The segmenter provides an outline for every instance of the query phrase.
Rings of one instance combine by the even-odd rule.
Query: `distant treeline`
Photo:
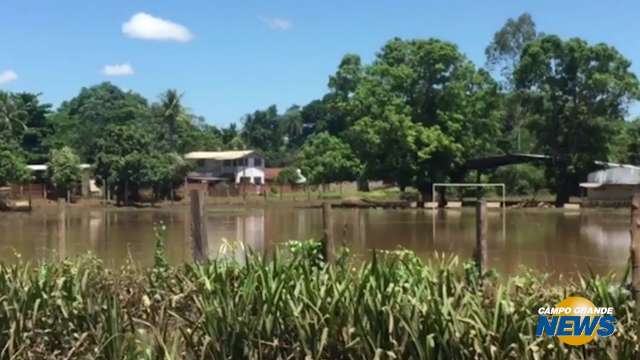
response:
[[[329,77],[327,94],[303,106],[293,105],[281,114],[274,106],[246,115],[238,127],[217,128],[182,106],[180,92],[168,89],[154,102],[108,83],[86,88],[55,110],[49,105],[40,103],[37,94],[0,92],[0,183],[23,181],[26,175],[23,164],[52,162],[52,150],[66,148],[67,159],[95,163],[97,180],[104,182],[121,197],[142,187],[151,187],[159,198],[167,195],[180,181],[188,167],[179,156],[194,149],[257,149],[265,155],[268,166],[297,166],[312,183],[360,180],[383,180],[396,183],[401,188],[416,187],[428,200],[432,183],[476,179],[476,174],[465,173],[460,167],[467,159],[490,155],[519,152],[550,154],[552,161],[543,169],[527,164],[486,172],[482,180],[506,182],[510,190],[524,194],[546,187],[556,194],[558,203],[565,203],[588,173],[596,169],[595,160],[640,164],[640,121],[626,121],[629,105],[638,99],[640,86],[628,60],[609,44],[590,44],[578,38],[566,39],[538,32],[532,18],[526,13],[515,19],[509,19],[486,48],[486,67],[478,68],[452,43],[437,39],[391,39],[379,50],[371,64],[363,64],[357,54],[344,55],[335,74]],[[65,181],[58,181],[55,187],[65,189]],[[73,174],[62,178],[73,181]]]

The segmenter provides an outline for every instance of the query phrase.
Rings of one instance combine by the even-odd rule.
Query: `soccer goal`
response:
[[[481,187],[496,187],[501,189],[502,196],[501,207],[504,208],[506,207],[506,187],[504,183],[434,183],[432,186],[432,193],[435,200],[436,189],[440,187],[440,188],[453,187],[455,188],[468,187],[476,188]]]
[[[504,183],[434,183],[432,186],[432,193],[435,199],[436,190],[437,188],[452,187],[458,188],[465,187],[496,187],[501,189],[502,197],[501,207],[502,209],[501,213],[502,223],[502,242],[506,241],[506,187]],[[434,209],[433,213],[432,228],[432,235],[435,242],[436,236],[436,212]]]

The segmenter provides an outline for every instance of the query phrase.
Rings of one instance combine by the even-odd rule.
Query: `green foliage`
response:
[[[285,249],[291,254],[294,259],[299,259],[303,261],[307,261],[312,267],[318,268],[322,268],[324,265],[323,250],[323,246],[322,242],[314,240],[289,240],[284,245]]]
[[[277,109],[275,105],[271,105],[268,109],[255,111],[253,114],[248,114],[244,120],[244,126],[242,134],[242,139],[249,147],[264,151],[270,151],[280,148],[283,144],[283,135],[281,131]]]
[[[324,132],[315,135],[307,141],[300,151],[298,162],[303,174],[311,184],[318,184],[343,181],[351,181],[356,179],[362,170],[360,162],[354,155],[350,147],[338,138]]]
[[[291,358],[335,359],[389,358],[404,359],[540,359],[633,358],[640,351],[636,333],[638,324],[630,291],[612,276],[583,278],[553,287],[545,276],[528,273],[502,280],[490,277],[492,288],[485,296],[474,266],[469,263],[462,265],[454,258],[438,257],[426,264],[409,251],[375,252],[369,260],[346,258],[339,264],[328,266],[311,261],[317,253],[317,242],[293,243],[288,257],[277,254],[270,261],[248,254],[242,262],[220,259],[209,263],[146,269],[129,265],[116,272],[106,269],[100,261],[89,257],[35,265],[31,264],[0,265],[0,358],[164,359]],[[557,337],[535,337],[536,308],[555,304],[568,295],[584,296],[599,306],[614,306],[618,329],[611,337],[599,338],[585,346],[575,347],[561,344]]]
[[[80,160],[78,156],[71,148],[66,146],[60,149],[52,150],[49,159],[47,171],[47,176],[60,195],[64,195],[71,191],[74,187],[81,179]]]
[[[491,176],[489,181],[495,183],[504,183],[506,187],[506,191],[510,194],[523,195],[531,195],[535,196],[540,190],[544,188],[545,184],[544,170],[542,168],[527,164],[519,164],[498,168]]]
[[[513,71],[517,65],[522,51],[527,44],[542,35],[537,33],[535,23],[530,14],[525,12],[516,19],[509,18],[501,29],[494,34],[492,42],[485,48],[485,53],[488,67],[492,69],[499,67],[501,73],[507,81],[506,85],[511,87],[513,79]]]
[[[401,187],[414,186],[424,193],[430,191],[430,182],[445,181],[454,176],[457,169],[466,159],[495,151],[494,141],[499,129],[497,85],[486,72],[476,70],[454,44],[435,39],[423,40],[404,40],[396,38],[388,42],[378,54],[372,65],[368,67],[351,101],[358,118],[348,135],[358,156],[363,161],[366,177],[396,181]]]
[[[105,131],[108,126],[123,126],[127,124],[148,122],[150,117],[150,110],[146,99],[137,93],[124,91],[110,83],[106,82],[87,88],[82,88],[79,94],[71,100],[62,103],[57,113],[53,118],[52,124],[55,130],[55,137],[52,141],[52,147],[72,146],[82,158],[90,162],[95,160],[98,139]]]
[[[23,130],[26,126],[27,116],[25,109],[21,107],[19,102],[17,101],[17,97],[9,93],[0,90],[0,129],[3,133],[7,132],[13,134],[17,131]]]
[[[298,183],[300,179],[297,169],[293,167],[288,167],[281,170],[276,178],[276,182],[281,185],[294,185]]]
[[[639,84],[637,78],[630,70],[631,63],[614,48],[604,44],[590,45],[579,39],[562,40],[556,36],[546,36],[528,44],[524,49],[519,65],[515,72],[516,85],[523,92],[525,108],[531,116],[530,127],[537,139],[540,151],[553,157],[551,165],[547,167],[546,175],[557,197],[555,201],[559,204],[567,202],[570,195],[577,193],[579,182],[584,180],[587,174],[596,168],[595,161],[608,159],[611,146],[630,102],[638,97]]]
[[[0,186],[4,186],[13,183],[20,183],[28,181],[31,175],[26,166],[27,165],[20,151],[14,147],[7,144],[0,144]]]

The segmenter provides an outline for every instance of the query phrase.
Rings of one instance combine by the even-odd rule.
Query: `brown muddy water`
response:
[[[154,241],[154,224],[165,223],[167,230],[167,251],[170,262],[177,263],[190,260],[189,219],[186,207],[171,209],[68,209],[65,239],[60,236],[58,217],[55,210],[39,210],[32,213],[0,213],[0,262],[15,262],[17,253],[25,260],[36,261],[91,252],[103,259],[108,266],[122,266],[128,257],[143,265],[152,264]],[[598,273],[622,272],[627,264],[629,244],[629,211],[598,210],[566,211],[551,209],[516,209],[503,211],[489,210],[489,264],[503,274],[513,274],[529,268],[558,275],[570,276],[591,271]],[[475,238],[475,217],[473,209],[418,210],[333,209],[335,239],[347,245],[356,253],[365,254],[370,249],[409,249],[426,258],[438,253],[455,254],[465,259],[472,256]],[[278,243],[292,239],[300,240],[321,237],[321,210],[286,206],[275,206],[267,208],[233,208],[210,209],[208,216],[208,228],[210,255],[215,257],[225,238],[229,242],[240,241],[259,252],[269,251]]]

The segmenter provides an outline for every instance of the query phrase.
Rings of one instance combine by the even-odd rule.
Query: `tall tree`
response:
[[[71,100],[63,102],[58,111],[52,119],[52,124],[56,133],[51,145],[56,148],[68,145],[73,147],[78,153],[80,157],[87,161],[94,161],[96,154],[96,136],[104,132],[107,126],[114,125],[123,125],[131,123],[149,124],[150,118],[150,110],[146,99],[140,95],[133,92],[126,92],[111,83],[106,82],[87,88],[82,88],[79,94]]]
[[[51,111],[51,104],[45,103],[41,103],[39,99],[40,94],[26,93],[18,93],[14,95],[17,103],[24,113],[25,117],[24,125],[20,142],[21,147],[26,154],[26,158],[29,163],[37,164],[46,163],[49,153],[48,140],[52,133],[52,129],[48,117]]]
[[[541,35],[537,32],[535,23],[530,14],[525,12],[515,19],[509,18],[500,30],[495,33],[491,43],[486,47],[485,51],[487,66],[490,70],[498,69],[506,81],[504,85],[511,89],[513,84],[513,71],[517,67],[522,51],[527,44]]]
[[[355,111],[360,117],[350,134],[350,139],[356,152],[365,163],[365,174],[372,177],[391,177],[403,187],[411,185],[417,187],[425,199],[429,197],[432,183],[452,179],[465,159],[492,152],[492,143],[498,131],[498,120],[495,110],[498,99],[497,85],[486,72],[476,70],[470,61],[453,44],[436,39],[422,40],[409,40],[393,39],[383,47],[356,90],[352,100]]]
[[[495,33],[491,42],[485,49],[487,69],[497,70],[503,79],[501,84],[504,90],[501,107],[502,111],[502,136],[498,140],[499,147],[505,152],[527,152],[532,150],[535,144],[529,132],[526,127],[527,119],[520,105],[521,101],[519,92],[514,91],[515,86],[513,76],[513,71],[518,65],[522,51],[527,44],[542,35],[537,32],[535,23],[530,14],[524,13],[515,19],[509,18],[500,30]]]
[[[575,38],[565,41],[556,36],[546,36],[526,45],[518,67],[515,72],[515,78],[518,89],[524,92],[524,106],[532,117],[531,128],[536,136],[542,151],[552,156],[552,162],[547,168],[546,174],[556,194],[556,204],[561,205],[569,201],[569,196],[577,193],[579,182],[584,180],[589,172],[596,168],[595,161],[606,161],[619,124],[624,120],[630,101],[638,98],[639,82],[630,69],[631,63],[614,48],[604,44],[590,45],[583,40]]]
[[[175,151],[178,149],[178,129],[181,124],[185,124],[189,122],[188,116],[181,102],[182,94],[179,94],[176,89],[171,89],[164,92],[160,97],[160,116],[165,132],[165,137],[168,144],[169,148]]]
[[[282,115],[279,122],[282,128],[281,133],[283,133],[286,137],[287,146],[295,148],[300,146],[303,141],[303,135],[304,127],[301,112],[301,106],[293,105]]]

